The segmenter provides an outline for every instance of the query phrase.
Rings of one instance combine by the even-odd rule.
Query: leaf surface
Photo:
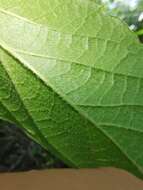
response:
[[[30,135],[45,147],[50,149],[71,166],[78,167],[90,167],[111,166],[123,168],[141,177],[142,177],[143,157],[142,149],[143,139],[143,76],[143,64],[142,47],[133,33],[128,30],[128,27],[117,19],[106,15],[102,7],[89,1],[77,0],[50,0],[32,1],[20,0],[6,1],[0,0],[0,82],[1,86],[0,91],[0,117],[15,122],[22,127],[27,130]]]

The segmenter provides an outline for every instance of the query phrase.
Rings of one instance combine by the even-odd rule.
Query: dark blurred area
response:
[[[41,146],[31,140],[26,136],[22,130],[15,126],[6,122],[0,121],[0,170],[1,172],[12,171],[21,171],[34,169],[53,168],[61,168],[66,167],[63,163],[50,153],[42,148]],[[94,0],[99,3],[103,3],[105,6],[105,8],[109,14],[116,16],[123,20],[128,24],[130,29],[134,31],[139,37],[142,42],[143,42],[143,0]]]
[[[22,130],[15,126],[6,122],[0,121],[0,172],[13,171],[22,171],[34,169],[55,168],[59,168],[66,167],[63,163],[52,155],[48,151],[44,150],[41,146],[34,142],[26,136]]]

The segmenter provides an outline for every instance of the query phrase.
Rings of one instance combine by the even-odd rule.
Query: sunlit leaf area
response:
[[[46,150],[26,135],[24,131],[20,127],[10,123],[0,120],[0,172],[13,171],[29,170],[33,169],[54,168],[62,168],[69,167],[62,161],[54,155],[48,149]],[[102,5],[107,14],[114,16],[119,18],[128,24],[130,30],[131,30],[139,37],[141,42],[143,42],[143,0],[90,0]],[[64,88],[69,88],[70,85],[64,85],[63,84]],[[63,66],[63,69],[69,68]],[[55,84],[58,82],[56,80]],[[78,68],[76,71],[78,72]],[[138,44],[141,45],[143,44]],[[88,71],[87,74],[88,76]],[[92,85],[92,80],[91,83]]]

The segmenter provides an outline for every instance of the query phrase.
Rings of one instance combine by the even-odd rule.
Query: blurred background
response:
[[[110,15],[116,16],[123,20],[128,24],[130,29],[136,32],[136,33],[139,37],[142,43],[143,41],[143,0],[94,0],[97,2],[101,4],[104,4],[106,9]]]
[[[59,168],[66,167],[66,165],[56,158],[49,152],[43,149],[42,147],[31,140],[24,134],[22,130],[21,130],[15,126],[6,122],[0,121],[0,172],[13,171],[19,171],[35,169],[52,168]],[[94,1],[104,4],[106,11],[110,14],[118,17],[123,20],[128,24],[130,29],[134,31],[139,37],[141,42],[143,42],[143,0],[91,0]]]

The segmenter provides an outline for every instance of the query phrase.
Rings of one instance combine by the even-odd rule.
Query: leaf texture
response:
[[[127,26],[116,18],[106,15],[102,7],[90,1],[78,0],[42,0],[38,1],[30,0],[0,0],[0,117],[16,123],[23,128],[38,142],[55,153],[72,167],[91,167],[112,166],[125,169],[140,177],[143,177],[143,155],[142,151],[143,147],[143,76],[143,64],[142,47],[133,33],[129,31]]]

